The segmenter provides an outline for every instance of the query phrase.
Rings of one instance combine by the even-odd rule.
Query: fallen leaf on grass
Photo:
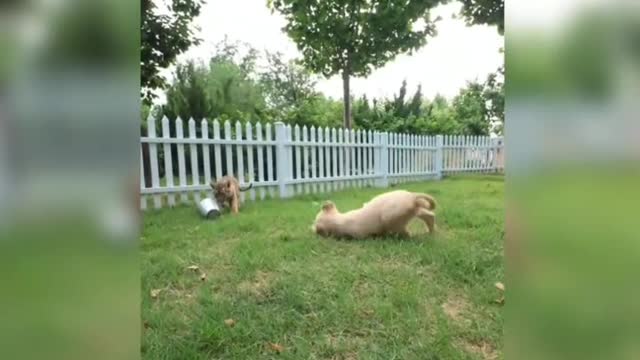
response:
[[[160,293],[163,289],[152,289],[150,292],[150,297],[154,299],[158,297]]]
[[[192,265],[186,268],[189,270],[194,271],[194,272],[199,270],[199,267],[196,265]]]
[[[495,285],[495,287],[501,291],[505,291],[505,287],[503,283],[499,282],[496,282]]]
[[[280,344],[276,343],[270,343],[269,341],[269,345],[271,349],[272,350],[277,352],[280,353],[284,351],[284,347]]]
[[[230,326],[228,327],[232,327],[235,326],[236,322],[235,320],[231,319],[228,319],[224,320],[225,325]]]
[[[201,273],[200,278],[201,281],[205,281],[206,279],[206,275],[205,273]]]

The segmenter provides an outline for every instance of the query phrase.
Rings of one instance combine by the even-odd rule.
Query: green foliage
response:
[[[201,41],[196,38],[191,26],[191,21],[199,15],[203,0],[171,0],[168,9],[171,14],[159,14],[155,0],[141,0],[141,79],[142,95],[145,102],[150,103],[154,97],[153,90],[165,88],[167,84],[165,78],[160,74],[160,70],[167,67],[173,63],[177,56],[193,45],[197,45]]]
[[[278,53],[265,53],[266,65],[260,68],[256,64],[260,54],[252,48],[242,49],[238,43],[231,43],[226,40],[218,45],[216,53],[207,65],[190,62],[177,67],[174,81],[167,91],[167,103],[158,114],[174,119],[178,116],[184,119],[192,118],[199,120],[203,118],[212,119],[271,122],[277,120],[285,123],[319,127],[340,127],[343,108],[342,103],[324,96],[315,90],[315,78],[296,61],[287,61]],[[439,95],[431,99],[425,99],[420,85],[411,93],[407,88],[407,82],[403,81],[397,93],[390,99],[369,99],[365,96],[353,100],[353,114],[355,126],[360,129],[419,134],[454,134],[487,135],[496,121],[502,123],[504,119],[504,104],[503,73],[501,68],[497,73],[491,75],[484,84],[476,82],[468,84],[451,102]]]
[[[370,74],[372,69],[383,65],[394,58],[398,53],[415,50],[426,43],[427,37],[435,35],[435,23],[429,18],[429,10],[439,4],[440,0],[424,1],[410,0],[406,2],[386,0],[375,1],[367,0],[336,0],[332,1],[312,0],[297,1],[293,0],[275,0],[271,2],[272,8],[283,14],[287,21],[285,31],[297,44],[304,57],[305,64],[313,71],[329,77],[343,71],[355,76],[365,76]],[[422,19],[422,27],[414,24]]]
[[[248,120],[254,118],[264,119],[267,115],[266,103],[261,86],[254,78],[253,73],[255,69],[256,53],[252,48],[238,61],[238,45],[229,43],[225,41],[219,45],[219,51],[210,61],[208,65],[189,62],[177,67],[173,84],[167,90],[167,102],[163,111],[171,120],[179,116],[184,119],[192,117],[197,120],[204,118],[211,119],[217,118],[221,119]]]
[[[452,106],[456,117],[462,126],[462,135],[489,135],[490,125],[488,115],[488,110],[486,105],[486,101],[483,95],[484,86],[477,82],[469,82],[466,88],[460,90],[459,94],[453,99]]]
[[[476,25],[480,24],[493,25],[497,26],[499,34],[504,35],[504,0],[459,0],[463,5],[461,11],[462,18],[465,18],[468,25]]]
[[[290,112],[284,114],[277,118],[286,123],[320,127],[342,127],[342,106],[341,102],[330,99],[322,95],[315,95],[315,96],[304,99]]]
[[[284,29],[297,46],[304,58],[304,64],[313,72],[322,74],[327,77],[341,73],[344,81],[345,127],[350,127],[349,76],[368,76],[374,68],[381,67],[400,53],[410,52],[424,45],[428,38],[436,35],[435,22],[429,17],[429,10],[442,2],[441,0],[410,0],[401,2],[390,0],[335,0],[331,1],[317,0],[269,0],[269,6],[283,15],[288,22]]]
[[[489,75],[485,84],[483,96],[488,103],[488,115],[491,120],[497,123],[493,130],[498,134],[502,134],[505,119],[504,114],[505,99],[504,84],[504,67],[500,67],[497,72]]]
[[[504,100],[503,96],[504,92],[495,79],[491,76],[493,88],[489,88],[484,84],[476,82],[468,83],[467,87],[463,88],[450,104],[442,95],[437,95],[431,102],[424,100],[419,86],[410,101],[406,101],[406,81],[403,82],[398,94],[391,99],[374,100],[371,107],[366,97],[357,100],[354,105],[354,119],[357,127],[382,131],[418,134],[452,134],[475,135],[488,135],[492,127],[492,120],[503,119]],[[493,96],[495,100],[489,102],[488,95]]]
[[[260,74],[260,80],[266,94],[268,104],[272,107],[287,110],[294,108],[306,100],[317,95],[315,88],[316,82],[315,77],[298,62],[293,60],[285,61],[281,53],[271,53],[267,52],[266,57],[268,65],[264,71]]]

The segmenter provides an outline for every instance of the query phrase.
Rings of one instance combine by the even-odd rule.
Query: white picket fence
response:
[[[267,125],[235,122],[234,131],[228,121],[224,122],[222,135],[219,122],[202,120],[198,127],[193,119],[188,121],[188,135],[184,136],[184,122],[178,118],[174,123],[173,135],[170,122],[166,117],[161,120],[161,136],[157,135],[155,118],[148,118],[147,136],[141,138],[141,209],[148,209],[150,199],[154,208],[173,206],[180,202],[189,203],[211,195],[209,181],[231,173],[244,185],[253,184],[252,189],[242,195],[244,201],[276,197],[285,198],[300,194],[335,191],[347,188],[376,186],[383,187],[402,182],[441,178],[443,174],[461,172],[493,172],[503,170],[503,139],[477,136],[430,136],[388,133],[369,131],[290,126],[279,122]],[[177,159],[177,169],[173,166]]]

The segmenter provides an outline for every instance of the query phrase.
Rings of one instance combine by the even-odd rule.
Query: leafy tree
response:
[[[480,24],[493,25],[497,26],[498,31],[501,35],[504,34],[504,0],[457,0],[462,3],[461,14],[463,18],[465,18],[468,25],[476,25]]]
[[[210,100],[207,82],[207,69],[192,62],[188,62],[187,64],[178,66],[175,72],[175,79],[173,83],[166,92],[167,100],[167,104],[165,107],[165,114],[172,119],[179,117],[183,119],[188,119],[192,117],[197,120],[210,116],[213,105]]]
[[[410,114],[414,114],[416,116],[421,116],[422,114],[423,95],[421,91],[421,84],[419,84],[418,87],[411,100],[407,105],[408,111]]]
[[[287,23],[284,29],[297,44],[304,58],[305,65],[313,71],[328,77],[341,73],[343,81],[344,126],[351,129],[350,76],[368,76],[374,68],[381,67],[400,53],[413,51],[426,43],[427,37],[436,35],[435,22],[430,19],[429,10],[439,4],[443,0],[409,0],[400,2],[392,0],[268,0],[269,6],[286,17]]]
[[[197,17],[200,13],[203,0],[172,0],[168,8],[171,14],[160,14],[155,0],[141,0],[141,78],[142,96],[145,102],[150,103],[154,97],[153,89],[165,89],[167,84],[165,78],[160,74],[160,70],[167,67],[173,63],[178,55],[182,53],[192,46],[200,43],[199,39],[195,38],[194,32],[190,27],[192,20]]]
[[[405,105],[405,98],[407,91],[407,84],[406,80],[403,80],[401,87],[397,96],[394,93],[394,101],[390,104],[394,116],[402,118],[406,118],[409,114]]]
[[[461,126],[457,120],[454,112],[447,99],[439,94],[434,97],[433,102],[422,105],[426,108],[426,112],[428,116],[425,132],[430,135],[436,135],[440,134],[445,135],[453,135],[461,133]]]
[[[462,127],[461,131],[463,135],[489,135],[490,127],[490,122],[486,105],[486,101],[483,95],[484,85],[474,81],[468,83],[466,88],[461,89],[459,93],[453,100],[452,105],[455,117],[458,120]]]
[[[504,113],[505,100],[504,83],[504,67],[502,67],[495,73],[489,74],[484,86],[483,96],[487,102],[489,119],[496,123],[493,130],[498,134],[502,134],[503,131],[505,118]]]
[[[284,60],[281,53],[272,53],[266,52],[267,66],[260,75],[260,81],[265,93],[269,106],[283,111],[292,109],[299,105],[304,101],[318,94],[315,89],[316,81],[314,77],[302,66],[297,62],[292,60],[288,61]]]
[[[283,116],[281,120],[286,123],[310,126],[323,127],[327,126],[332,127],[341,127],[341,121],[342,105],[340,101],[335,101],[320,94],[318,94],[309,98],[303,99],[297,107]]]
[[[218,118],[223,119],[246,120],[253,118],[267,119],[268,115],[263,92],[258,82],[254,79],[255,75],[247,71],[255,68],[255,52],[250,50],[246,55],[237,61],[232,58],[237,54],[236,50],[219,53],[211,59],[208,65],[191,62],[179,65],[176,70],[175,79],[167,91],[167,103],[164,107],[164,114],[173,119],[179,116],[183,118],[208,119]]]

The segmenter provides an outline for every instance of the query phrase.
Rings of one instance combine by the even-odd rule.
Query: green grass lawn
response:
[[[384,239],[349,241],[320,238],[311,233],[310,226],[323,200],[332,199],[342,211],[356,208],[375,195],[387,190],[373,188],[312,195],[286,200],[271,200],[245,203],[237,217],[226,215],[214,221],[201,220],[194,206],[146,212],[142,242],[142,354],[145,359],[485,359],[502,358],[502,307],[495,301],[502,296],[493,283],[503,280],[503,248],[504,182],[501,176],[472,175],[428,182],[399,185],[395,188],[431,193],[438,200],[437,217],[438,235],[428,235],[419,219],[411,224],[412,240]],[[191,265],[199,266],[199,271],[188,270]],[[234,327],[224,323],[233,319]],[[202,282],[199,272],[207,274]]]

